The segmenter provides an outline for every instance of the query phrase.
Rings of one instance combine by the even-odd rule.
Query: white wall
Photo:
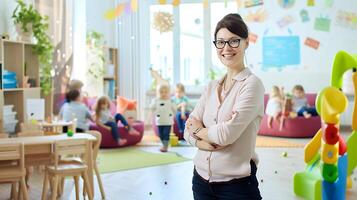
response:
[[[11,18],[13,11],[16,7],[17,3],[13,0],[0,0],[0,34],[7,33],[8,33],[11,39],[16,39],[16,32],[15,28],[13,24],[13,20]],[[25,0],[25,2],[33,2],[32,0],[28,0],[28,1]]]
[[[117,47],[116,32],[116,25],[115,20],[109,21],[104,19],[104,14],[107,10],[115,8],[116,4],[116,0],[87,0],[86,3],[86,15],[87,29],[88,31],[93,30],[103,34],[108,46],[113,47]]]
[[[272,85],[284,86],[289,93],[295,84],[302,84],[307,92],[316,92],[329,85],[333,60],[335,55],[338,51],[343,50],[354,54],[357,53],[357,31],[349,28],[342,28],[336,24],[338,11],[345,11],[357,13],[357,1],[353,0],[340,0],[338,1],[333,1],[333,6],[329,7],[325,5],[325,1],[315,1],[315,7],[306,7],[306,1],[295,1],[295,5],[289,9],[283,9],[278,5],[278,1],[266,2],[263,8],[267,11],[268,15],[267,20],[263,23],[248,23],[250,30],[259,36],[257,43],[251,43],[247,53],[247,58],[248,66],[252,68],[255,73],[262,79],[268,93]],[[291,36],[299,36],[300,40],[300,51],[301,63],[295,66],[286,66],[281,71],[274,69],[262,70],[262,38],[266,36]],[[315,17],[328,17],[331,21],[329,32],[318,31],[314,29]],[[316,50],[304,45],[305,37],[310,37],[320,41],[320,47]],[[277,21],[281,20],[285,16],[292,16],[293,22],[287,27],[281,28],[277,25]],[[300,10],[308,10],[310,21],[303,23],[300,17]],[[263,7],[256,7],[256,8],[242,9],[238,12],[244,16],[249,12],[255,12]],[[268,34],[264,32],[268,30]]]

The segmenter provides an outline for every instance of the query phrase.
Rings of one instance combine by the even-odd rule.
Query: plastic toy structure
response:
[[[346,188],[352,188],[352,181],[350,176],[357,165],[357,73],[357,54],[351,55],[343,51],[341,51],[336,54],[332,69],[331,86],[323,89],[318,95],[316,102],[316,107],[317,111],[321,117],[322,123],[322,127],[313,138],[305,147],[304,160],[307,165],[305,171],[294,174],[294,190],[295,194],[306,199],[342,200],[346,198]],[[352,132],[346,142],[339,133],[340,115],[346,110],[348,103],[347,98],[342,91],[343,74],[349,70],[353,70],[352,79],[355,91],[354,100],[354,105],[352,119]]]

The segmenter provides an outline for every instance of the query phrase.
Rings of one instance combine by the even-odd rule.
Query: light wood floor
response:
[[[106,191],[107,199],[112,200],[191,200],[192,198],[191,182],[193,165],[191,161],[181,163],[124,171],[108,174],[103,174],[102,176],[104,187]],[[295,172],[300,171],[304,169],[303,154],[303,148],[257,148],[257,152],[260,158],[258,173],[258,178],[263,199],[272,200],[300,199],[293,194],[293,176]],[[29,192],[31,199],[38,200],[40,198],[42,187],[42,177],[36,172],[31,178],[31,188]],[[195,153],[195,149],[191,147],[178,147],[169,149],[189,158],[193,158]],[[66,180],[65,193],[62,199],[75,199],[74,192],[74,188],[72,180]],[[347,192],[347,199],[352,200],[357,198],[357,172],[352,176],[354,185],[352,189]],[[4,185],[0,185],[0,200],[4,200],[8,198],[9,194],[9,187]],[[139,146],[138,148],[148,151],[158,153],[159,146]],[[301,142],[306,143],[310,139],[288,139],[295,142]],[[96,186],[95,199],[101,199],[98,187]],[[288,153],[287,157],[281,156],[284,151]]]

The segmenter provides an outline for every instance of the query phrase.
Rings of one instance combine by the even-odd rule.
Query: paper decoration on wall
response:
[[[175,7],[179,6],[180,2],[180,0],[173,0],[172,5]]]
[[[155,14],[154,12],[153,28],[162,33],[173,31],[172,30],[174,24],[173,15],[167,12],[156,12]]]
[[[307,0],[307,6],[315,6],[315,0]]]
[[[291,24],[291,22],[292,24],[294,20],[292,16],[290,15],[284,17],[278,21],[277,22],[278,26],[281,28],[283,28]]]
[[[249,11],[245,18],[244,18],[246,22],[252,22],[261,23],[265,21],[266,21],[268,15],[267,11],[262,8],[259,9],[255,12]]]
[[[317,17],[316,19],[315,17],[314,29],[320,31],[329,32],[330,30],[330,26],[331,20],[329,18],[325,17]]]
[[[138,3],[137,0],[132,0],[125,3],[121,3],[117,5],[114,9],[107,10],[104,14],[104,18],[107,20],[113,20],[118,17],[119,17],[123,14],[124,10],[126,14],[130,14],[133,12],[137,12],[138,7]]]
[[[253,43],[257,43],[256,42],[258,38],[258,35],[251,32],[250,31],[248,38],[249,38],[249,42]]]
[[[282,8],[287,9],[288,9],[294,6],[295,2],[295,0],[278,0],[278,3]]]
[[[125,12],[127,15],[131,14],[131,10],[132,12],[131,8],[132,10],[131,3],[130,5],[129,3],[125,5]]]
[[[209,0],[203,0],[203,6],[206,10],[209,6]]]
[[[243,1],[244,0],[236,0],[237,8],[240,8],[244,6]]]
[[[166,4],[166,0],[159,0],[159,3],[162,4]]]
[[[309,16],[308,11],[303,9],[303,10],[300,11],[300,15],[302,22],[306,22],[310,21],[310,20]]]
[[[333,5],[333,0],[325,0],[325,5],[328,7],[332,7]]]
[[[263,0],[245,0],[244,5],[246,8],[251,7],[253,7],[263,5],[264,1],[263,3]]]
[[[349,28],[355,30],[357,30],[357,13],[349,12],[340,10],[337,14],[336,24],[341,27],[345,28]]]
[[[304,44],[307,46],[308,46],[317,50],[319,48],[320,42],[316,40],[309,37],[308,36],[305,40]]]
[[[138,0],[132,0],[131,3],[131,8],[133,12],[137,12],[138,6]]]
[[[299,65],[301,60],[300,55],[300,38],[297,36],[264,36],[263,39],[263,46],[262,50],[263,58],[263,69],[276,68],[280,70],[285,67],[289,65]]]

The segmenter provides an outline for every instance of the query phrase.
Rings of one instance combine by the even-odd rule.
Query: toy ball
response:
[[[286,151],[282,153],[282,155],[283,157],[287,157],[288,155],[288,153]]]
[[[70,137],[74,136],[73,135],[73,131],[69,129],[67,132],[67,136]]]

